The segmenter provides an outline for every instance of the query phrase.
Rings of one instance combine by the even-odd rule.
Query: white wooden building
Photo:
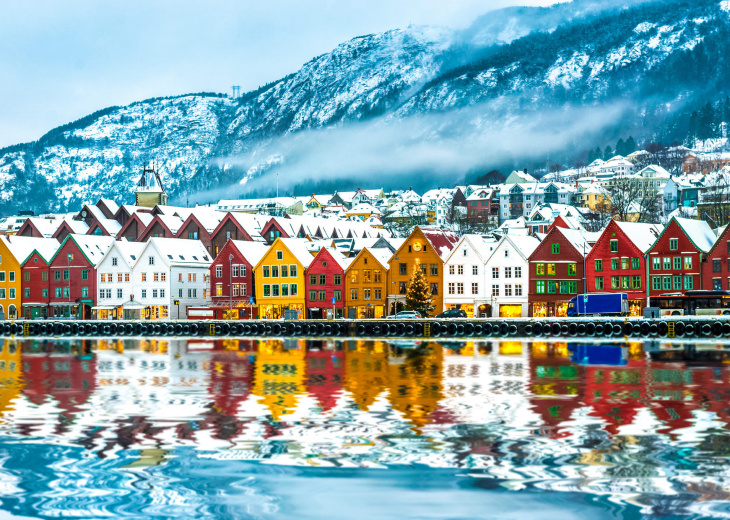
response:
[[[488,294],[486,290],[485,265],[486,261],[496,246],[497,241],[493,236],[471,235],[464,235],[444,262],[444,310],[455,309],[460,309],[465,311],[468,317],[477,317],[487,312]]]
[[[528,305],[529,267],[528,258],[539,244],[539,240],[532,235],[515,235],[505,234],[485,262],[486,279],[485,284],[490,313],[490,317],[528,317]]]

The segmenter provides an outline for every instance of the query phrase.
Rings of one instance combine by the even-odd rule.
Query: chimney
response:
[[[527,168],[524,168],[523,172],[526,174],[528,173]]]

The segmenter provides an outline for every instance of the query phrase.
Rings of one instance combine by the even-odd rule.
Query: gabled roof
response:
[[[451,252],[459,241],[458,237],[453,231],[445,229],[417,226],[417,227],[428,241],[429,241],[435,252],[444,260],[449,256]]]
[[[324,254],[323,251],[324,251],[337,263],[340,268],[344,271],[348,268],[353,259],[347,258],[339,251],[334,248],[322,247],[312,260],[311,265],[319,256]]]
[[[48,263],[53,257],[60,246],[59,242],[52,238],[25,237],[23,236],[0,236],[0,238],[21,266],[35,251]]]
[[[703,220],[699,220],[674,217],[672,220],[676,221],[677,223],[693,244],[702,252],[709,252],[715,243],[716,237],[709,225]],[[668,223],[667,228],[670,227]]]
[[[306,243],[307,241],[303,239],[291,238],[284,238],[278,237],[271,246],[268,247],[267,252],[274,252],[276,243],[279,243],[290,252],[305,269],[309,266],[314,257],[307,248]],[[257,269],[263,260],[263,257],[253,269]]]
[[[116,253],[129,268],[132,269],[140,257],[147,243],[141,242],[115,241],[113,245],[109,248],[98,263],[98,265],[105,261],[107,257],[114,255]]]
[[[513,235],[507,234],[502,238],[510,243],[511,243],[514,248],[525,260],[530,257],[535,250],[540,244],[540,240],[534,236],[528,235]]]
[[[114,242],[114,238],[109,236],[90,235],[82,234],[69,234],[58,249],[49,263],[53,262],[68,240],[72,240],[90,263],[95,266],[101,261],[104,255]]]
[[[50,219],[35,217],[29,217],[22,227],[26,225],[29,225],[35,228],[44,238],[51,238],[64,220],[61,218],[54,218]]]
[[[565,239],[573,248],[576,253],[585,258],[591,250],[591,245],[586,239],[585,234],[577,230],[568,229],[557,227],[553,227],[541,241],[541,243],[547,241],[554,234],[561,234]],[[530,259],[537,250],[537,247],[530,256]]]
[[[452,257],[458,251],[462,244],[466,243],[475,251],[483,264],[493,253],[494,247],[497,242],[492,235],[488,236],[472,234],[467,234],[462,236],[458,243],[454,247],[448,256],[445,260],[445,262],[449,262]]]
[[[145,255],[148,248],[154,247],[168,266],[190,266],[194,267],[201,266],[208,266],[213,262],[203,243],[199,240],[155,237],[149,240],[140,254],[140,259]]]
[[[265,240],[261,234],[264,227],[271,217],[257,214],[250,214],[238,212],[230,212],[225,215],[216,228],[211,234],[211,237],[218,233],[226,221],[230,220],[241,229],[254,241],[264,242]]]
[[[230,242],[252,266],[256,266],[267,252],[270,248],[267,244],[260,242],[230,240]]]
[[[622,231],[638,248],[642,253],[646,253],[661,234],[663,230],[663,226],[659,224],[654,224],[613,221]]]

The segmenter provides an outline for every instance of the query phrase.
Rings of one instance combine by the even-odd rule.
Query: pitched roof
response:
[[[291,253],[305,268],[309,266],[314,257],[307,248],[306,243],[307,241],[303,239],[291,238],[277,238]],[[273,249],[273,243],[272,246],[268,249]]]
[[[116,251],[128,267],[132,268],[136,263],[140,257],[147,243],[141,242],[116,241],[108,250],[99,262],[100,263]]]
[[[540,244],[540,240],[533,236],[529,235],[518,235],[506,234],[504,236],[504,240],[508,240],[521,255],[526,259],[529,257]]]
[[[630,222],[620,222],[614,221],[615,223],[634,244],[644,253],[648,251],[662,232],[663,226],[659,224],[636,223]]]
[[[200,240],[196,240],[172,238],[154,237],[149,240],[141,255],[152,245],[157,249],[165,262],[170,266],[208,266],[213,262],[204,245]]]
[[[424,227],[418,226],[417,228],[421,231],[437,253],[442,259],[446,259],[459,241],[459,237],[454,232],[450,230],[439,228]]]
[[[707,223],[703,220],[698,220],[675,217],[673,218],[688,237],[697,248],[704,252],[709,252],[714,244],[716,237],[713,231]]]
[[[575,249],[580,255],[585,257],[591,250],[590,242],[587,240],[586,233],[577,230],[554,227],[549,234],[555,232],[561,233],[565,238]]]
[[[55,239],[51,238],[45,238],[16,236],[1,236],[0,240],[2,240],[18,262],[22,265],[35,250],[47,262],[49,262],[60,246],[59,242]]]
[[[79,249],[85,256],[92,265],[96,266],[100,262],[107,251],[115,241],[113,237],[109,236],[78,234],[69,234],[64,242],[70,239],[76,243]],[[62,249],[60,246],[56,254]]]
[[[231,242],[243,256],[252,266],[256,266],[260,261],[269,249],[269,247],[266,243],[258,242],[231,240]]]

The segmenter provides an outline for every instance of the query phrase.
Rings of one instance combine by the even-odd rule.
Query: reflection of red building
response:
[[[708,366],[710,367],[695,368],[693,371],[693,379],[698,385],[692,389],[699,394],[695,397],[696,401],[703,403],[703,408],[716,414],[719,420],[721,420],[726,426],[730,426],[730,411],[728,374],[725,366]]]
[[[306,355],[306,382],[307,392],[315,398],[325,412],[333,408],[342,392],[344,369],[344,351],[308,351]]]
[[[582,398],[584,390],[585,374],[585,367],[571,362],[564,348],[556,344],[551,344],[543,351],[538,352],[534,346],[530,360],[530,378],[531,402],[533,410],[539,415],[544,425],[545,434],[550,437],[555,438],[569,437],[571,433],[567,431],[559,431],[560,426],[565,422],[570,420],[574,411],[583,405]]]
[[[58,414],[60,431],[65,430],[65,425],[71,422],[74,415],[83,410],[85,404],[96,387],[96,361],[92,355],[87,359],[81,357],[73,352],[83,351],[83,341],[78,341],[72,346],[71,342],[57,343],[48,342],[48,346],[54,349],[53,353],[30,354],[26,350],[23,354],[23,372],[26,383],[22,393],[32,402],[38,405],[42,404],[50,398],[56,401],[62,412]]]
[[[647,399],[646,376],[646,358],[642,357],[638,359],[631,359],[626,366],[587,366],[584,385],[585,397],[585,404],[590,405],[593,410],[589,415],[602,418],[606,423],[606,430],[610,433],[616,435],[621,426],[632,423],[639,409],[646,407]]]
[[[240,434],[242,429],[242,422],[238,419],[237,414],[239,407],[249,396],[253,381],[252,377],[253,367],[249,361],[249,355],[239,351],[215,351],[209,362],[210,379],[209,390],[212,400],[213,415],[207,417],[215,432],[214,436],[219,439],[230,439]]]
[[[695,379],[696,371],[687,368],[684,364],[653,362],[647,376],[647,392],[651,399],[651,407],[654,414],[665,426],[657,432],[676,438],[675,430],[686,428],[692,425],[694,421],[693,412],[699,409],[701,388]]]

